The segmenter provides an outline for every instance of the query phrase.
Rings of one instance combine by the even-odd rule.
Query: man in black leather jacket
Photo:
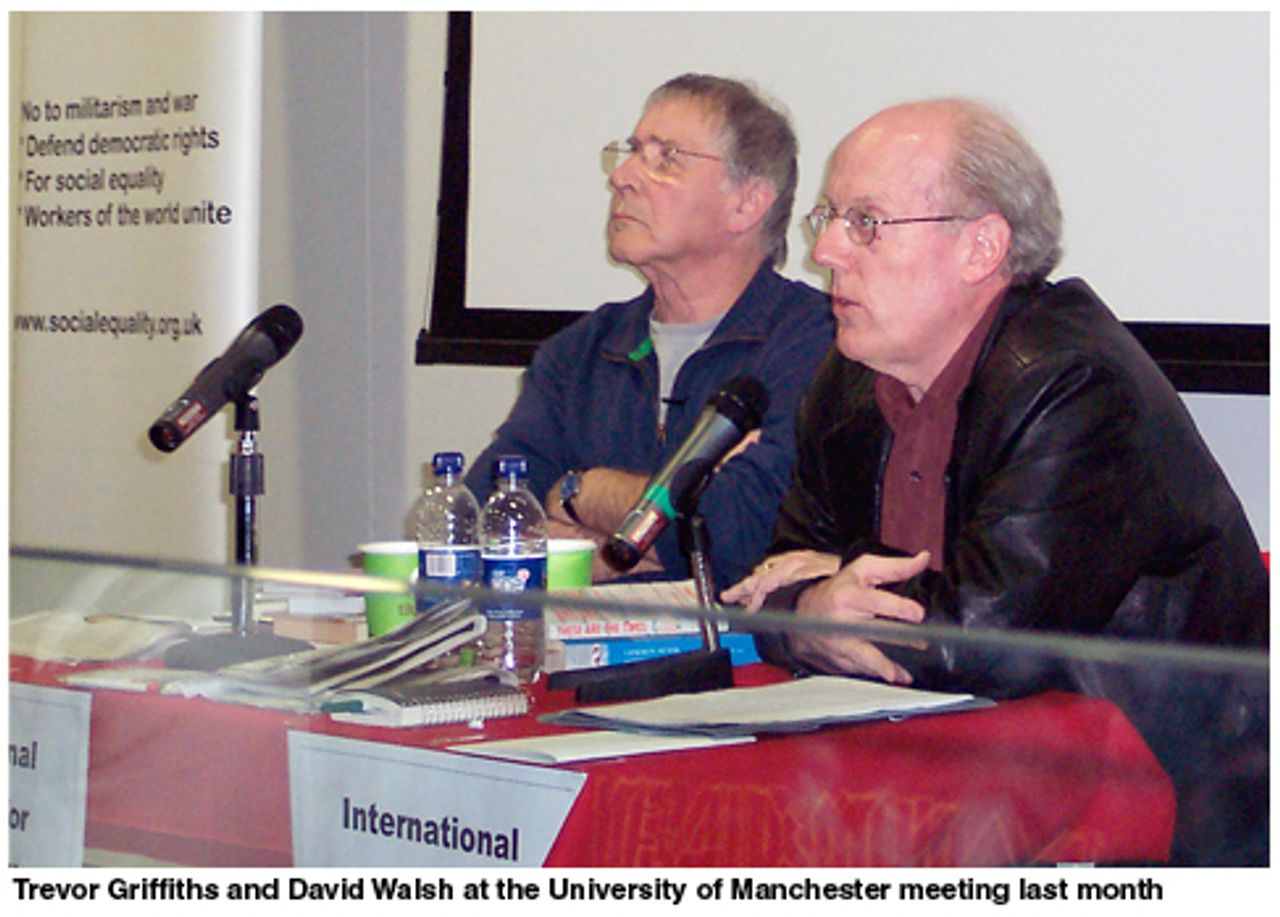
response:
[[[755,609],[764,604],[818,620],[924,622],[1262,648],[1268,643],[1268,577],[1242,508],[1171,385],[1123,326],[1082,280],[1045,281],[1059,258],[1061,217],[1051,179],[1038,157],[1003,117],[966,100],[936,100],[891,108],[861,125],[836,148],[824,203],[811,214],[815,261],[831,270],[837,342],[807,392],[798,417],[799,454],[792,489],[783,504],[768,559],[723,597]],[[1173,778],[1181,807],[1174,862],[1266,862],[1267,725],[1266,675],[1254,682],[1151,665],[1130,666],[1065,654],[1060,659],[958,645],[891,646],[829,632],[757,635],[764,657],[800,670],[866,675],[896,682],[1004,696],[1063,686],[1110,698],[1128,714]],[[1231,767],[1248,772],[1228,789],[1207,789],[1206,774]],[[1234,814],[1221,806],[1242,792],[1247,799]]]

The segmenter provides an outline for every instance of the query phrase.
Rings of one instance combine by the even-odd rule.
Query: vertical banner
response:
[[[226,478],[234,431],[229,409],[173,454],[161,455],[146,438],[148,427],[263,306],[257,303],[262,45],[261,13],[20,13],[12,73],[16,103],[12,124],[13,277],[11,281],[11,540],[14,544],[222,562],[231,559],[231,505]]]

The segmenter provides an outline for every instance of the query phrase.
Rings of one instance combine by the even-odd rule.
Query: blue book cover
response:
[[[673,634],[594,640],[549,641],[547,653],[548,671],[573,670],[615,665],[655,658],[702,649],[703,643],[702,636],[695,634]],[[728,650],[733,664],[742,665],[760,662],[751,633],[731,632],[720,633],[720,645]]]

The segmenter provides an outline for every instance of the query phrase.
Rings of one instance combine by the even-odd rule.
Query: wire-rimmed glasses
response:
[[[878,227],[918,223],[934,223],[968,221],[974,217],[962,215],[943,215],[900,218],[883,218],[874,216],[863,207],[851,208],[842,213],[827,205],[817,205],[804,219],[815,239],[820,237],[832,221],[841,221],[851,242],[864,246],[869,245],[876,239]]]
[[[631,156],[637,156],[642,167],[649,174],[659,177],[667,177],[679,170],[678,156],[686,156],[722,162],[724,157],[708,153],[685,149],[674,143],[653,138],[642,141],[634,138],[607,143],[602,150],[603,164],[607,172],[612,173]]]

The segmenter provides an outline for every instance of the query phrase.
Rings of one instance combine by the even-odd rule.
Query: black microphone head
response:
[[[257,315],[243,328],[224,353],[205,366],[181,397],[170,405],[147,433],[152,443],[159,451],[172,452],[229,401],[239,402],[260,381],[267,369],[287,355],[303,334],[303,323],[299,314],[287,304],[277,304]]]
[[[769,395],[764,385],[758,378],[748,375],[740,375],[728,381],[709,399],[708,404],[730,419],[744,433],[756,429],[761,423],[769,405]]]
[[[183,437],[178,427],[171,421],[160,420],[153,424],[148,431],[148,437],[155,448],[163,452],[173,452],[183,441]]]
[[[301,337],[304,329],[303,322],[298,312],[286,304],[278,304],[269,308],[259,315],[253,324],[263,333],[269,337],[275,345],[278,353],[277,359],[283,359]]]
[[[615,570],[621,572],[630,571],[640,561],[641,553],[637,547],[618,534],[613,534],[606,542],[602,551],[602,558]]]
[[[287,304],[277,304],[259,314],[242,331],[221,358],[217,370],[221,383],[222,395],[229,401],[236,401],[245,396],[262,378],[266,371],[284,358],[302,335],[303,323],[299,314]]]

